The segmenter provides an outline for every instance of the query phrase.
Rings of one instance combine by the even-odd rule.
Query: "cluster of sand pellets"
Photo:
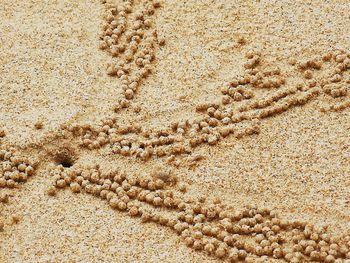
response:
[[[193,154],[193,149],[200,144],[207,143],[210,145],[216,144],[221,137],[225,137],[234,132],[237,138],[259,132],[259,126],[257,120],[245,125],[245,127],[236,129],[232,126],[226,125],[220,125],[220,119],[213,117],[208,117],[203,119],[174,122],[171,127],[155,131],[144,129],[139,125],[135,124],[125,125],[118,125],[115,119],[107,119],[102,122],[102,125],[90,126],[92,125],[78,126],[68,126],[67,129],[82,135],[82,146],[91,149],[97,149],[107,145],[112,153],[127,156],[134,156],[143,160],[147,160],[153,157],[167,157],[170,163],[177,155],[190,155],[190,158],[199,159],[197,155]]]
[[[117,123],[116,118],[102,120],[101,124],[95,126],[89,125],[71,125],[68,129],[82,135],[82,145],[90,149],[98,149],[106,145],[110,147],[112,153],[127,156],[134,156],[146,161],[152,157],[167,157],[170,163],[179,155],[189,155],[194,154],[194,148],[201,144],[206,143],[210,145],[215,145],[222,139],[231,134],[238,138],[260,132],[259,125],[260,120],[284,112],[293,107],[303,105],[323,94],[336,98],[347,97],[349,87],[349,77],[345,75],[350,67],[350,54],[340,51],[335,51],[324,55],[321,60],[310,60],[296,65],[298,71],[304,71],[308,68],[321,71],[323,64],[329,63],[333,72],[326,78],[312,80],[306,83],[300,83],[294,86],[288,86],[281,70],[277,68],[266,70],[261,65],[262,61],[260,53],[248,52],[247,56],[248,62],[243,66],[247,69],[245,75],[233,80],[226,86],[219,88],[223,96],[221,100],[214,102],[207,102],[196,106],[196,112],[205,113],[203,117],[191,118],[177,122],[173,122],[170,126],[155,130],[145,128],[138,124],[123,125]],[[320,108],[321,111],[331,110],[336,111],[343,110],[349,106],[349,99],[331,103],[328,109]],[[267,89],[266,95],[256,97],[254,91],[258,89]],[[196,155],[188,158],[199,160]]]
[[[194,110],[201,116],[180,120],[160,129],[148,128],[138,123],[123,124],[118,122],[118,114],[120,110],[129,106],[142,82],[146,78],[155,70],[152,64],[156,57],[156,52],[159,47],[165,45],[165,40],[156,34],[153,15],[161,5],[157,0],[150,1],[146,0],[140,1],[126,0],[119,7],[106,1],[101,1],[105,8],[104,21],[100,38],[100,49],[112,55],[114,63],[108,65],[107,74],[120,80],[123,96],[118,102],[114,109],[116,117],[109,117],[96,124],[63,124],[62,129],[70,132],[73,137],[79,138],[79,148],[89,150],[107,149],[111,153],[146,161],[150,159],[166,158],[168,164],[196,164],[205,157],[196,153],[196,147],[205,144],[214,146],[231,135],[236,139],[260,133],[260,122],[267,118],[284,112],[294,107],[303,105],[316,98],[328,101],[329,106],[320,108],[322,112],[333,111],[340,111],[350,107],[350,54],[341,50],[334,50],[318,58],[302,61],[292,58],[285,62],[295,67],[295,75],[301,78],[300,84],[290,85],[281,70],[267,64],[260,52],[252,51],[246,53],[245,74],[234,79],[226,85],[217,89],[220,100],[198,104]],[[330,234],[326,227],[322,228],[299,221],[290,221],[280,218],[275,211],[250,206],[238,211],[224,200],[202,197],[197,200],[185,195],[188,187],[172,171],[159,166],[151,175],[129,174],[118,167],[107,173],[101,171],[99,166],[89,167],[74,165],[67,167],[59,165],[50,171],[54,184],[47,190],[47,194],[54,197],[58,190],[69,188],[72,192],[90,194],[107,202],[111,208],[126,213],[132,217],[139,217],[141,223],[151,223],[172,229],[187,246],[216,258],[231,262],[258,262],[273,258],[295,263],[308,261],[346,263],[350,263],[350,235],[335,236]],[[17,188],[34,174],[34,168],[26,158],[22,158],[15,147],[0,150],[0,188]],[[331,73],[325,78],[320,73],[325,67]],[[7,203],[8,195],[1,195],[0,203]],[[34,128],[41,129],[44,124],[38,121]],[[7,135],[0,129],[0,140]],[[178,157],[185,157],[187,162],[179,162]],[[5,227],[0,221],[0,232]],[[246,40],[240,39],[240,44],[244,44]]]
[[[0,148],[0,189],[8,188],[9,189],[14,189],[19,188],[21,183],[25,183],[28,179],[28,178],[34,174],[35,170],[27,159],[19,155],[17,149],[11,147],[7,149]],[[9,196],[3,189],[0,193],[0,217],[2,211],[2,205],[8,204]],[[13,215],[11,215],[11,223],[17,223],[21,217],[16,214]],[[5,225],[1,218],[0,219],[0,232],[4,230]]]
[[[195,250],[202,251],[213,257],[231,262],[258,262],[271,257],[277,259],[284,259],[288,262],[303,262],[307,261],[328,262],[350,262],[350,235],[338,236],[331,236],[324,227],[319,227],[299,221],[291,221],[280,219],[274,210],[262,209],[251,206],[237,211],[234,206],[226,205],[224,201],[217,198],[210,200],[203,196],[197,200],[184,196],[187,186],[178,182],[178,178],[169,170],[159,167],[150,175],[142,176],[129,174],[119,168],[105,173],[100,171],[98,164],[94,167],[72,168],[66,168],[59,166],[51,171],[53,179],[53,185],[47,193],[54,196],[57,190],[69,187],[72,192],[90,194],[107,201],[111,208],[126,213],[132,217],[139,217],[142,223],[153,223],[163,227],[168,227],[178,234],[185,244]]]
[[[100,38],[100,48],[107,51],[115,58],[114,62],[108,65],[107,72],[108,75],[117,77],[121,80],[123,92],[123,96],[115,107],[116,112],[122,108],[128,107],[142,81],[152,72],[152,62],[155,58],[155,49],[159,46],[164,45],[164,39],[158,38],[156,29],[152,29],[153,23],[152,15],[154,14],[156,9],[160,7],[159,1],[144,1],[137,5],[133,0],[129,0],[124,2],[122,6],[111,5],[103,1],[106,6],[105,22],[102,26],[102,30]]]
[[[19,185],[19,183],[26,182],[30,176],[34,175],[34,168],[30,165],[28,160],[19,156],[15,148],[11,148],[7,149],[0,149],[0,188],[17,188]]]

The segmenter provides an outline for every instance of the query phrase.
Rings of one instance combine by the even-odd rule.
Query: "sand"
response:
[[[347,1],[163,1],[152,16],[152,28],[157,31],[158,39],[165,38],[165,45],[155,44],[151,74],[140,83],[128,109],[113,110],[123,94],[122,80],[107,74],[107,64],[117,62],[122,58],[114,58],[105,50],[99,49],[99,39],[106,6],[97,0],[62,1],[38,1],[34,0],[14,1],[3,0],[0,4],[0,130],[4,130],[6,135],[0,139],[0,147],[4,149],[15,148],[16,154],[25,157],[35,170],[34,174],[14,188],[0,186],[0,195],[9,194],[9,202],[0,204],[0,222],[4,222],[4,229],[0,233],[0,262],[227,262],[229,258],[213,255],[186,245],[181,235],[157,223],[142,223],[140,219],[111,208],[107,201],[85,192],[74,193],[67,187],[58,190],[54,196],[47,195],[47,189],[55,184],[52,174],[61,161],[69,161],[72,166],[64,171],[98,164],[101,170],[120,169],[137,177],[152,174],[155,169],[168,169],[180,180],[177,185],[166,185],[166,189],[177,191],[183,200],[205,196],[210,200],[217,199],[238,211],[248,205],[275,210],[281,219],[306,222],[318,226],[327,224],[330,236],[346,236],[350,227],[350,106],[339,109],[335,105],[349,105],[350,87],[349,69],[342,70],[340,82],[331,80],[338,62],[323,61],[321,69],[310,68],[312,78],[305,77],[305,69],[297,68],[300,62],[322,57],[330,52],[349,54],[350,18],[348,12],[350,5]],[[258,120],[258,130],[252,134],[224,136],[213,144],[205,142],[187,152],[142,158],[138,154],[114,152],[110,141],[94,149],[82,144],[85,124],[97,125],[107,117],[115,117],[118,124],[138,124],[143,129],[156,130],[171,126],[172,122],[204,117],[207,113],[196,110],[198,104],[222,101],[222,87],[230,87],[229,83],[245,74],[246,53],[250,51],[260,59],[256,67],[263,72],[278,67],[282,73],[276,77],[285,81],[280,87],[262,88],[247,84],[254,97],[243,101],[235,101],[231,98],[228,104],[220,104],[220,109],[233,108],[235,113],[238,106],[273,95],[279,90],[289,89],[301,85],[300,94],[319,88],[309,100],[272,113]],[[323,84],[327,81],[348,91],[344,96],[331,96]],[[286,262],[286,258],[276,259],[272,255],[258,256],[251,254],[253,262]],[[238,132],[250,127],[255,120],[246,120],[233,125]],[[143,140],[141,134],[118,135],[137,143]],[[190,139],[180,132],[175,131],[181,145]],[[176,216],[176,212],[161,207],[158,212]],[[186,183],[187,191],[180,194],[177,186]],[[71,131],[72,124],[82,129],[79,134]],[[305,262],[311,259],[305,255],[295,262]],[[40,130],[34,126],[39,120],[44,124]],[[18,223],[13,223],[13,215],[18,215]],[[201,156],[202,160],[193,161],[194,156]],[[291,65],[291,57],[296,59],[296,65]],[[141,1],[135,1],[135,5],[141,8]],[[346,256],[338,254],[339,259],[345,260]],[[119,7],[123,1],[114,1]]]

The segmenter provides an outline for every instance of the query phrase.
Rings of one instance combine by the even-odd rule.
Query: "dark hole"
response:
[[[72,167],[77,159],[75,155],[73,150],[68,147],[62,147],[54,152],[53,155],[53,160],[57,165],[61,165],[65,168],[69,168]]]
[[[73,162],[71,160],[65,159],[66,160],[62,160],[59,164],[60,164],[65,168],[71,168],[69,167],[73,166]]]
[[[70,157],[66,155],[68,154],[62,154],[58,155],[55,159],[55,160],[58,165],[62,165],[65,168],[69,168],[73,166],[74,164],[74,160]]]

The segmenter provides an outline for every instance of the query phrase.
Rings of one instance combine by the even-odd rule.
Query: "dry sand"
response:
[[[341,81],[333,82],[334,71],[342,62],[323,62],[320,70],[311,67],[312,79],[305,78],[305,71],[298,68],[299,62],[321,58],[330,52],[349,54],[350,44],[350,2],[345,0],[323,1],[194,1],[163,1],[152,16],[152,27],[157,31],[158,39],[165,38],[165,45],[155,45],[155,59],[152,63],[152,73],[140,83],[129,108],[113,111],[123,92],[121,80],[106,73],[107,63],[120,61],[98,47],[105,6],[98,0],[66,1],[62,0],[46,1],[27,0],[17,1],[2,0],[0,4],[0,130],[4,130],[6,135],[0,139],[0,148],[8,150],[11,145],[16,148],[16,154],[27,158],[35,170],[34,175],[14,187],[0,187],[0,195],[9,194],[9,202],[0,203],[0,223],[5,224],[0,234],[0,263],[27,262],[217,262],[228,261],[226,255],[222,258],[187,246],[182,237],[172,230],[157,223],[141,223],[140,219],[111,208],[105,200],[84,192],[74,193],[67,187],[49,197],[46,190],[55,183],[52,174],[59,162],[70,161],[74,165],[66,170],[99,164],[101,171],[122,168],[128,174],[137,176],[152,174],[159,166],[168,168],[187,188],[181,200],[206,196],[210,200],[218,198],[238,211],[248,205],[275,210],[281,219],[306,222],[318,226],[327,224],[329,236],[345,236],[350,234],[350,107],[338,110],[336,105],[349,105],[350,87],[350,67],[341,71]],[[221,90],[234,80],[245,74],[246,53],[252,50],[260,60],[255,67],[262,71],[278,67],[285,82],[281,87],[260,88],[250,84],[246,86],[255,96],[249,100],[260,100],[281,90],[293,88],[299,84],[304,88],[299,92],[307,92],[309,83],[319,89],[311,99],[282,111],[277,111],[259,119],[259,132],[239,138],[233,135],[221,138],[214,146],[204,142],[190,152],[143,159],[136,155],[126,156],[112,152],[109,142],[96,149],[89,149],[81,144],[83,134],[68,132],[70,123],[80,128],[86,123],[96,125],[107,117],[115,117],[118,124],[139,124],[142,128],[155,130],[170,126],[174,121],[201,118],[207,114],[196,110],[197,105],[222,100]],[[348,91],[343,97],[331,96],[324,86],[325,82]],[[272,255],[258,256],[248,253],[254,262],[283,262],[290,259],[275,259]],[[220,105],[221,109],[234,108],[246,102],[231,100],[228,105]],[[253,123],[248,120],[237,124],[238,132]],[[188,138],[180,132],[176,135],[186,144]],[[305,262],[311,259],[304,255],[294,262]],[[336,257],[345,262],[346,255],[339,252]],[[43,123],[42,129],[36,129],[33,125],[39,121]],[[195,153],[204,159],[192,163]],[[170,213],[165,207],[157,209],[162,213]],[[167,185],[166,189],[178,189],[178,186]],[[141,1],[135,0],[134,6],[142,6]],[[20,219],[14,224],[13,214]],[[135,134],[136,143],[142,139]],[[0,178],[5,169],[0,168]],[[115,1],[119,7],[123,1]]]

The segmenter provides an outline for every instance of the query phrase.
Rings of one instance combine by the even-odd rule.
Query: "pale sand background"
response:
[[[290,71],[286,61],[289,56],[311,58],[333,48],[350,49],[350,3],[345,1],[235,1],[164,1],[163,6],[155,15],[157,29],[167,40],[166,46],[158,51],[155,73],[142,85],[135,101],[143,107],[139,117],[131,109],[120,115],[119,121],[144,119],[147,125],[163,126],[173,120],[193,116],[196,103],[217,97],[221,86],[243,71],[244,53],[252,47],[258,47],[266,60],[281,67],[287,74],[290,83],[302,79]],[[118,80],[106,76],[105,71],[109,56],[98,50],[97,38],[101,21],[102,7],[98,0],[82,1],[14,1],[2,0],[0,4],[0,125],[5,127],[7,135],[3,142],[24,146],[33,141],[51,142],[48,133],[67,121],[74,119],[81,123],[103,118],[108,115],[120,92]],[[188,195],[208,192],[240,207],[249,203],[276,208],[282,217],[329,223],[334,234],[350,229],[350,109],[337,113],[320,113],[317,107],[322,100],[316,100],[300,108],[294,108],[282,114],[262,121],[261,134],[239,139],[229,138],[215,147],[201,146],[198,151],[208,157],[195,168],[180,167],[176,172],[183,180],[191,184]],[[216,262],[216,260],[189,248],[172,232],[152,224],[141,224],[138,220],[112,210],[102,201],[91,196],[62,191],[52,199],[43,192],[52,182],[46,170],[47,163],[42,163],[38,174],[16,191],[5,190],[14,196],[0,214],[6,223],[11,213],[19,213],[23,217],[19,224],[5,227],[5,231],[0,234],[0,262],[66,262],[70,259],[79,262]],[[87,163],[98,161],[102,166],[110,164],[124,166],[134,173],[150,169],[160,161],[152,160],[148,162],[111,156],[106,157],[77,149],[78,162]],[[239,35],[245,36],[249,43],[241,48],[235,42]],[[32,127],[37,118],[44,120],[44,129],[39,131]]]

